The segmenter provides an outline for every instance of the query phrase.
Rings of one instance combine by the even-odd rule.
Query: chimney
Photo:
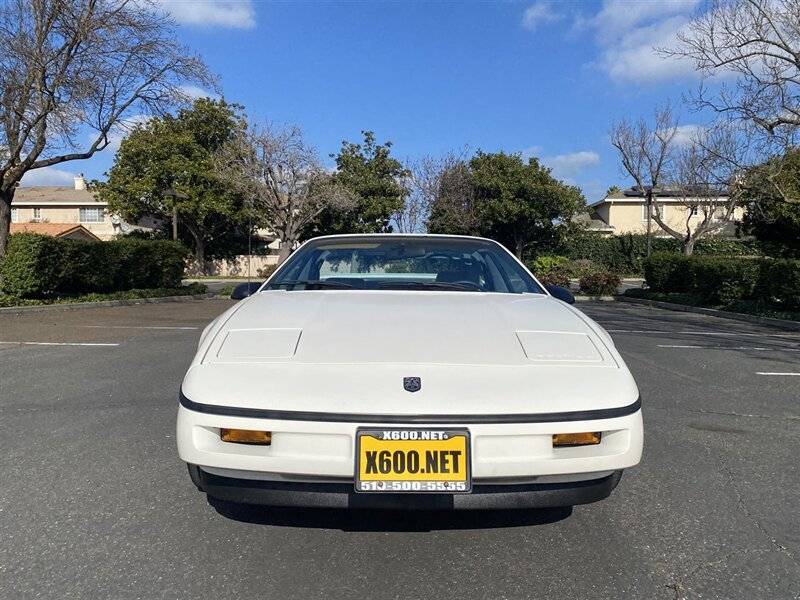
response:
[[[74,177],[74,190],[86,190],[86,182],[82,173]]]

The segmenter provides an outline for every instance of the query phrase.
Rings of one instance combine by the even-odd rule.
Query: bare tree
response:
[[[465,148],[459,152],[449,152],[440,157],[426,155],[418,159],[406,161],[406,169],[408,174],[403,183],[408,192],[405,199],[403,210],[392,216],[392,224],[397,231],[403,233],[415,233],[425,230],[432,206],[439,194],[443,175],[455,166],[463,161],[469,149]]]
[[[673,172],[667,176],[667,184],[672,194],[680,199],[678,205],[684,208],[681,227],[663,224],[661,228],[681,243],[684,254],[691,255],[698,239],[717,233],[730,224],[734,217],[736,208],[741,205],[744,191],[741,166],[747,159],[747,142],[731,128],[725,125],[718,125],[699,132],[677,152]]]
[[[677,131],[677,123],[672,108],[668,103],[655,110],[652,124],[642,117],[636,121],[624,119],[613,124],[610,134],[613,147],[617,149],[623,169],[634,181],[637,188],[644,194],[646,209],[647,255],[651,254],[652,223],[653,219],[663,230],[667,227],[663,219],[658,200],[659,191],[665,176],[673,166],[674,154],[674,141]]]
[[[257,221],[280,238],[279,263],[288,257],[308,225],[326,208],[349,209],[355,205],[356,200],[350,192],[334,182],[331,176],[322,166],[315,149],[306,142],[299,127],[278,128],[268,125],[253,125],[219,150],[216,162],[217,168],[248,201]]]
[[[722,83],[709,87],[702,86],[691,99],[696,108],[713,110],[726,120],[753,123],[762,134],[757,148],[763,159],[784,155],[787,149],[796,144],[800,123],[800,0],[715,0],[707,10],[698,14],[679,35],[677,47],[661,49],[662,55],[691,60],[699,71],[708,77],[722,76]],[[782,194],[786,202],[799,201],[790,195]],[[731,83],[724,80],[732,75],[735,80]],[[773,164],[780,169],[779,160]]]
[[[152,0],[8,0],[0,5],[0,146],[3,150],[0,154],[0,256],[4,253],[10,224],[11,203],[20,180],[29,171],[70,161],[89,158],[109,144],[109,133],[128,115],[139,113],[160,113],[183,98],[179,85],[189,82],[205,85],[215,85],[202,61],[175,41],[173,24]]]

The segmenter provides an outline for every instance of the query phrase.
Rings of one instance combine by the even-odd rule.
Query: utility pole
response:
[[[646,256],[650,258],[651,252],[652,225],[651,222],[653,189],[649,188],[645,193],[646,197]]]
[[[186,195],[181,193],[170,187],[161,194],[165,198],[171,199],[172,203],[172,239],[176,242],[178,239],[178,209],[177,204],[178,200],[184,200],[188,198]]]

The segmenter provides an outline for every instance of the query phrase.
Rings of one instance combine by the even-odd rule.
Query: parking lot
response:
[[[194,489],[175,451],[174,420],[178,387],[204,324],[231,304],[223,300],[0,315],[0,598],[537,598],[800,598],[800,333],[708,317],[620,303],[587,303],[579,306],[610,331],[639,384],[645,408],[645,453],[642,465],[626,473],[614,494],[606,501],[569,510],[473,513],[379,513],[215,507]]]

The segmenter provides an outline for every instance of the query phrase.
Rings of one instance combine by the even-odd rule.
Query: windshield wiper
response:
[[[354,287],[353,285],[338,281],[318,280],[288,280],[269,284],[268,288],[278,287],[300,285],[304,285],[306,289],[320,288],[339,289],[350,289]]]
[[[377,288],[399,288],[441,290],[476,291],[482,291],[480,287],[476,284],[441,282],[425,282],[403,281],[383,281],[377,283]]]

